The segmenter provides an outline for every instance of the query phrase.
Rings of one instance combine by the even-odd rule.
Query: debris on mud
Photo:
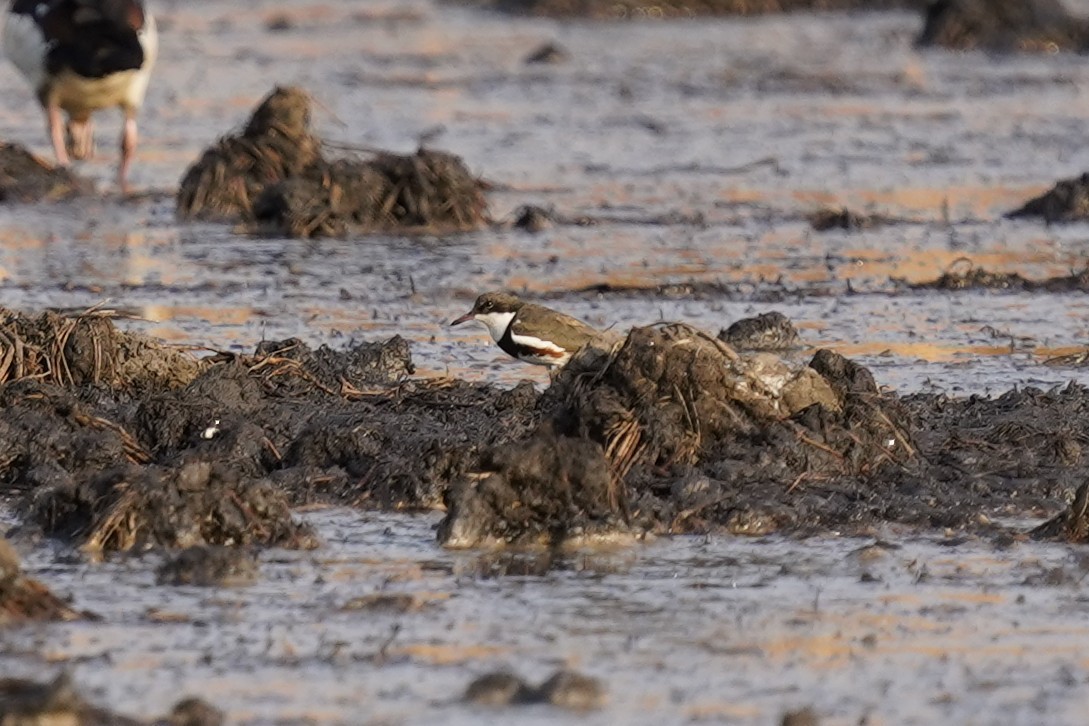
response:
[[[705,531],[713,522],[733,532],[755,534],[798,523],[799,512],[784,508],[771,515],[738,510],[736,498],[725,493],[773,482],[782,490],[806,480],[869,475],[910,464],[916,454],[896,399],[881,395],[866,370],[829,351],[818,351],[809,366],[795,369],[773,354],[741,355],[725,343],[685,324],[667,323],[631,330],[623,344],[607,348],[587,345],[557,375],[540,404],[552,414],[535,435],[494,452],[480,474],[462,479],[447,498],[448,514],[439,527],[439,539],[445,546],[462,547],[499,542],[556,544],[588,536],[600,539],[648,530]],[[704,469],[718,481],[688,488],[682,484]]]
[[[893,282],[904,284],[912,290],[931,290],[954,291],[986,289],[993,290],[1041,291],[1053,293],[1089,291],[1089,267],[1066,275],[1036,280],[1026,278],[1018,273],[994,272],[972,265],[968,259],[956,262],[935,280],[913,283],[908,283],[894,278]],[[961,266],[960,262],[968,263]]]
[[[141,386],[112,373],[134,339],[114,329],[109,318],[44,315],[40,319],[8,314],[19,324],[0,328],[9,345],[0,349],[0,368],[6,371],[0,385],[0,492],[19,496],[21,511],[51,534],[103,549],[256,543],[307,546],[311,537],[291,520],[285,493],[293,504],[320,500],[380,507],[438,507],[450,482],[475,465],[481,450],[523,435],[537,423],[537,393],[529,382],[510,391],[444,379],[406,380],[414,368],[405,339],[355,343],[347,349],[311,348],[297,340],[261,343],[253,355],[220,354],[188,363],[185,376],[148,378]],[[174,371],[176,351],[145,344],[147,370]]]
[[[955,50],[986,50],[994,52],[1034,52],[1079,51],[1084,50],[1089,39],[1089,25],[1071,15],[1059,0],[935,0],[927,10],[924,27],[916,43],[921,46],[938,46]]]
[[[145,726],[147,722],[126,717],[89,703],[75,688],[67,674],[62,672],[52,682],[44,683],[12,678],[0,679],[0,723],[23,726],[53,724],[63,724],[75,726]],[[178,703],[170,714],[152,723],[173,726],[221,726],[224,717],[220,711],[198,699],[190,698]]]
[[[52,593],[45,585],[22,574],[17,554],[5,538],[0,537],[0,627],[8,624],[33,621],[67,621],[84,619],[92,616],[88,613],[78,611]],[[0,707],[0,717],[4,713]]]
[[[372,508],[448,508],[438,536],[452,548],[507,543],[553,546],[640,538],[648,533],[727,531],[737,533],[856,531],[887,521],[927,527],[980,528],[985,514],[1050,515],[1089,474],[1089,460],[1080,453],[1089,442],[1089,392],[1077,385],[1046,393],[1024,388],[996,399],[895,396],[879,390],[868,370],[830,351],[818,350],[805,365],[779,354],[796,342],[796,330],[782,314],[766,313],[723,330],[725,341],[678,322],[648,326],[584,347],[541,394],[528,381],[509,391],[450,379],[412,379],[410,354],[403,339],[355,345],[347,350],[311,349],[296,340],[263,343],[255,354],[206,357],[186,385],[162,375],[136,387],[111,372],[122,336],[107,319],[48,326],[53,338],[19,333],[24,348],[48,351],[83,350],[83,357],[66,359],[67,373],[42,375],[62,364],[38,362],[16,344],[4,347],[0,362],[21,375],[0,381],[0,487],[28,522],[85,547],[109,550],[255,545],[313,546],[313,534],[291,517],[290,506],[316,501]],[[152,369],[169,369],[169,350]]]
[[[1043,365],[1051,367],[1067,367],[1078,368],[1089,367],[1089,348],[1072,353],[1050,357],[1042,361]]]
[[[1031,535],[1035,540],[1057,540],[1072,543],[1083,544],[1089,542],[1089,483],[1083,483],[1078,487],[1070,504],[1067,509],[1032,530]],[[1075,441],[1074,445],[1078,447],[1077,454],[1080,459],[1080,445]]]
[[[535,234],[552,228],[559,221],[552,210],[532,205],[526,205],[517,210],[513,227]]]
[[[276,89],[260,103],[242,134],[224,137],[187,170],[177,196],[177,211],[180,218],[256,224],[263,231],[297,237],[336,236],[377,232],[416,232],[443,233],[472,230],[485,224],[487,213],[482,184],[455,155],[422,149],[412,156],[379,153],[366,160],[324,158],[321,140],[310,131],[311,99],[304,90],[289,87]]]
[[[585,439],[559,437],[546,430],[531,438],[494,449],[486,454],[478,471],[463,477],[448,494],[446,502],[448,513],[440,525],[438,536],[443,545],[452,548],[512,543],[557,546],[568,542],[615,536],[625,529],[618,490],[601,446]]]
[[[1005,216],[1012,218],[1041,217],[1047,223],[1080,221],[1089,218],[1089,173],[1085,173],[1078,177],[1057,182],[1053,188],[1040,196],[1027,201],[1023,206],[1010,212]]]
[[[173,468],[156,467],[123,467],[105,472],[80,485],[72,482],[37,490],[30,503],[31,517],[48,533],[77,541],[85,548],[103,551],[128,551],[157,547],[182,548],[203,545],[262,545],[309,549],[318,545],[310,526],[294,521],[284,494],[267,482],[244,477],[228,462],[214,462],[194,458]]]
[[[540,685],[534,687],[515,674],[505,671],[486,674],[474,680],[467,689],[464,698],[466,702],[482,706],[499,707],[517,705],[548,704],[575,711],[586,711],[602,707],[606,700],[605,687],[599,679],[572,671],[561,670],[556,672]]]
[[[527,64],[554,64],[566,62],[570,59],[570,53],[562,46],[553,42],[548,42],[539,47],[528,55],[526,57],[523,62]]]
[[[292,87],[276,87],[259,105],[241,134],[224,137],[204,152],[201,158],[188,169],[181,182],[176,203],[178,213],[181,218],[228,222],[249,219],[254,201],[267,186],[302,173],[320,160],[320,142],[310,131],[310,98],[304,90]]]
[[[48,311],[32,317],[0,307],[0,383],[27,377],[64,385],[102,384],[127,389],[142,389],[161,386],[174,387],[186,384],[196,376],[203,364],[185,352],[142,335],[119,331],[113,324],[113,311],[92,309],[70,317]]]
[[[259,373],[267,389],[277,388],[281,393],[301,393],[300,388],[312,385],[326,392],[341,395],[355,394],[372,385],[398,382],[415,372],[408,341],[398,335],[385,341],[353,343],[347,350],[335,350],[325,345],[312,349],[299,339],[263,342],[258,345],[255,354],[250,360],[250,372]]]
[[[563,18],[619,19],[626,18],[641,19],[727,15],[755,15],[802,11],[918,9],[925,9],[927,0],[672,0],[652,3],[641,0],[483,0],[482,4],[493,9],[513,14]]]
[[[827,231],[836,229],[850,231],[858,231],[881,226],[889,221],[881,215],[859,213],[844,207],[839,208],[822,208],[808,215],[810,226],[816,231]]]
[[[0,203],[15,202],[61,201],[92,192],[93,187],[91,182],[78,176],[67,168],[50,166],[18,144],[0,142]]]
[[[257,579],[258,571],[256,552],[246,548],[213,546],[192,546],[184,549],[168,558],[157,570],[156,576],[158,584],[173,585],[187,585],[207,587],[237,587],[251,584]]]
[[[451,233],[477,229],[486,222],[486,207],[482,183],[469,171],[460,158],[444,152],[421,149],[412,155],[378,154],[367,160],[342,160],[324,162],[302,174],[270,186],[253,202],[252,215],[263,230],[297,237],[344,236],[350,233],[401,232]]]
[[[780,726],[819,726],[819,720],[816,714],[812,708],[807,707],[796,711],[792,711],[784,714],[780,722]]]
[[[718,339],[738,350],[789,350],[799,346],[799,334],[792,322],[780,312],[773,311],[752,317],[739,320],[719,332]]]

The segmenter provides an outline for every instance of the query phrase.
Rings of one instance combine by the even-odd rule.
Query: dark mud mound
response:
[[[88,180],[82,179],[66,168],[50,166],[20,145],[0,142],[0,202],[19,202],[58,201],[72,198],[92,191],[92,184]]]
[[[278,87],[258,105],[242,134],[225,137],[204,152],[201,158],[188,169],[181,182],[176,201],[177,212],[181,218],[228,222],[251,219],[253,204],[267,186],[302,173],[320,161],[320,143],[310,130],[310,97],[305,91],[292,87]]]
[[[31,516],[47,533],[71,539],[92,550],[125,551],[162,547],[262,545],[312,549],[318,543],[309,527],[293,520],[284,494],[267,482],[242,477],[229,465],[196,459],[176,467],[127,467],[100,475],[84,483],[49,487],[36,491],[31,501]]]
[[[286,180],[267,189],[255,202],[253,214],[264,230],[297,237],[341,236],[379,232],[446,233],[477,229],[486,222],[486,205],[481,181],[470,172],[460,158],[446,153],[421,149],[414,155],[380,154],[369,160],[342,160],[320,165],[306,174]]]
[[[1019,218],[1040,217],[1047,223],[1079,221],[1089,219],[1089,172],[1076,178],[1060,181],[1050,190],[1038,197],[1031,199],[1018,209],[1006,214],[1010,218]]]
[[[490,448],[526,436],[538,422],[537,393],[529,382],[508,391],[457,381],[416,381],[388,393],[365,396],[345,407],[331,406],[308,418],[305,426],[290,438],[277,479],[299,494],[314,491],[319,497],[369,507],[413,509],[440,507],[451,484],[477,467],[482,453]]]
[[[1056,293],[1089,291],[1089,267],[1082,270],[1065,275],[1035,280],[1026,278],[1018,273],[994,272],[969,264],[967,265],[954,265],[935,280],[916,283],[904,283],[909,289],[918,290],[961,291],[968,290],[1000,290]]]
[[[718,339],[738,350],[789,350],[800,346],[798,330],[786,316],[776,310],[750,318],[745,318],[737,321],[719,332]]]
[[[539,704],[548,704],[577,711],[585,711],[602,707],[606,701],[606,689],[599,679],[576,672],[559,670],[538,686],[531,685],[515,674],[503,671],[486,674],[474,680],[466,690],[463,700],[471,704],[494,707]]]
[[[820,209],[808,215],[810,226],[816,231],[842,230],[849,231],[859,231],[874,228],[882,225],[890,221],[880,215],[860,213],[844,207],[838,208],[826,208]]]
[[[66,385],[104,384],[122,388],[145,389],[150,387],[183,385],[194,377],[202,365],[194,357],[141,335],[122,332],[115,328],[110,311],[91,311],[73,316],[64,316],[48,311],[32,318],[0,307],[0,382],[30,378]]]
[[[1043,540],[1057,540],[1082,544],[1089,542],[1089,484],[1081,484],[1076,491],[1069,507],[1064,511],[1032,530],[1031,534],[1034,539]],[[1080,459],[1080,443],[1077,452]]]
[[[1089,25],[1071,16],[1059,0],[936,0],[929,7],[923,29],[916,43],[921,46],[936,46],[957,50],[981,49],[997,52],[1054,52],[1060,50],[1080,51],[1085,49],[1089,34]]]
[[[916,443],[927,464],[920,477],[901,481],[895,491],[916,491],[922,498],[912,503],[894,495],[884,513],[899,521],[910,521],[937,526],[962,527],[981,515],[1038,516],[1050,514],[1073,496],[1078,487],[1089,478],[1089,458],[1085,454],[1089,439],[1089,389],[1072,383],[1065,387],[1046,391],[1030,388],[1011,391],[993,399],[976,396],[960,399],[937,396],[909,396],[903,402],[915,420]],[[881,489],[888,489],[888,483],[877,483]]]
[[[470,173],[459,157],[427,149],[408,156],[381,153],[368,160],[325,159],[320,141],[310,130],[311,98],[299,88],[277,88],[260,104],[242,134],[225,137],[203,155],[184,175],[177,197],[177,212],[180,218],[252,223],[265,232],[297,237],[340,236],[378,232],[410,232],[447,233],[475,229],[486,223],[486,204],[481,181]]]
[[[248,548],[196,546],[187,548],[169,557],[158,569],[156,575],[158,584],[173,585],[189,585],[207,587],[234,587],[252,584],[257,579],[258,571],[256,553]]]
[[[551,419],[533,436],[496,453],[482,481],[463,481],[448,497],[448,514],[439,531],[440,542],[455,547],[495,541],[554,543],[571,534],[600,537],[650,529],[662,531],[704,531],[719,527],[735,532],[760,533],[820,520],[823,514],[785,503],[803,481],[878,475],[913,463],[915,455],[905,419],[894,397],[882,396],[866,370],[828,351],[820,351],[806,367],[794,369],[771,354],[740,355],[726,344],[685,324],[671,323],[633,329],[622,344],[608,348],[587,346],[564,368],[541,400]],[[570,454],[557,453],[577,445],[595,468],[577,473],[595,483],[585,483],[562,467]],[[568,495],[572,480],[580,481],[580,497]],[[603,455],[608,467],[601,472],[599,456]],[[773,492],[780,504],[767,506]]]
[[[4,538],[0,536],[0,627],[11,624],[33,621],[79,620],[90,616],[86,613],[77,611],[56,596],[43,584],[22,574],[17,556],[13,548]]]
[[[619,19],[624,18],[660,18],[727,15],[751,15],[804,11],[919,9],[925,8],[927,0],[672,0],[652,3],[633,0],[484,0],[484,5],[506,13],[563,18]]]
[[[91,704],[77,691],[67,674],[62,673],[51,682],[41,683],[20,679],[0,679],[0,723],[15,726],[39,726],[63,724],[67,726],[144,726],[147,722],[132,719]],[[150,723],[166,726],[221,726],[225,718],[219,710],[197,699],[190,698],[179,702],[169,714]]]
[[[138,387],[125,374],[127,338],[107,318],[91,316],[69,319],[47,314],[35,319],[12,315],[18,334],[0,332],[11,342],[0,357],[5,373],[0,382],[0,493],[19,498],[23,515],[50,533],[90,547],[112,549],[246,544],[308,546],[310,534],[291,519],[287,504],[321,501],[372,506],[420,508],[439,506],[449,483],[475,467],[483,450],[528,433],[539,421],[536,390],[528,383],[508,391],[450,380],[411,381],[405,378],[415,369],[405,339],[356,343],[344,350],[309,347],[297,340],[262,343],[254,355],[221,354],[200,360],[194,375],[149,377]],[[145,369],[171,370],[172,350],[155,357],[149,341]]]
[[[448,497],[449,514],[440,526],[439,539],[448,547],[470,547],[485,544],[540,544],[555,546],[571,541],[613,534],[624,527],[618,500],[620,495],[601,446],[585,439],[561,437],[545,431],[526,441],[513,443],[493,450],[484,457],[479,472],[464,478]]]
[[[252,372],[259,372],[267,387],[278,387],[281,393],[299,395],[301,387],[312,385],[328,393],[346,394],[357,393],[371,385],[398,382],[415,372],[408,342],[399,335],[385,341],[353,343],[348,350],[335,350],[325,345],[314,350],[298,339],[260,343],[250,364]]]

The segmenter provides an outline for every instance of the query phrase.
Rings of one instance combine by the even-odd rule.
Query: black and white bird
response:
[[[31,85],[46,114],[49,136],[59,165],[68,165],[70,155],[80,160],[93,153],[94,135],[90,114],[104,108],[119,107],[125,116],[121,138],[118,180],[123,192],[128,190],[127,177],[137,143],[137,114],[144,100],[157,51],[158,38],[154,19],[141,0],[12,0],[8,10],[3,33],[4,52]],[[67,115],[67,130],[61,114]]]
[[[456,325],[472,320],[484,323],[493,339],[503,351],[522,361],[539,365],[561,367],[569,361],[572,355],[598,335],[598,331],[578,319],[543,306],[525,302],[513,294],[502,292],[488,292],[479,296],[469,312],[450,323]]]

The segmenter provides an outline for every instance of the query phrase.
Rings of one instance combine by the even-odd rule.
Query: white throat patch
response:
[[[490,313],[474,315],[474,319],[486,325],[493,340],[498,343],[503,336],[511,322],[515,316],[515,312],[492,312]]]

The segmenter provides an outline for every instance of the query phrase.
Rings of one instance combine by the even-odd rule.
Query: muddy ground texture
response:
[[[264,344],[252,355],[196,357],[118,328],[106,310],[76,316],[3,314],[0,336],[0,489],[21,517],[23,532],[38,532],[99,552],[195,548],[159,576],[165,581],[201,581],[247,574],[247,557],[223,557],[220,547],[255,546],[314,547],[314,534],[292,516],[292,507],[317,501],[373,509],[447,507],[439,541],[453,547],[506,543],[553,545],[590,538],[639,537],[647,533],[863,533],[886,522],[1011,536],[994,518],[1054,515],[1087,477],[1089,391],[1075,384],[1055,391],[1015,390],[996,398],[897,395],[880,390],[868,370],[831,351],[802,352],[790,321],[775,313],[736,323],[716,337],[681,323],[661,323],[596,341],[580,352],[543,393],[527,382],[509,390],[450,379],[414,379],[410,352],[404,339],[312,350],[296,340]],[[1086,526],[1068,514],[1042,535],[1083,539]]]
[[[5,724],[21,725],[68,724],[79,726],[219,726],[224,722],[224,716],[218,709],[197,698],[187,698],[178,702],[167,715],[149,722],[130,718],[95,705],[80,694],[66,674],[61,675],[46,683],[10,678],[0,679],[0,719]]]
[[[1089,28],[1084,21],[1071,15],[1059,0],[668,0],[664,2],[646,2],[641,0],[459,0],[465,4],[480,5],[511,14],[563,18],[587,18],[604,20],[630,18],[640,19],[708,16],[754,15],[789,12],[915,10],[921,13],[924,23],[916,40],[918,45],[964,50],[982,49],[992,52],[1031,52],[1084,51],[1089,43]]]

